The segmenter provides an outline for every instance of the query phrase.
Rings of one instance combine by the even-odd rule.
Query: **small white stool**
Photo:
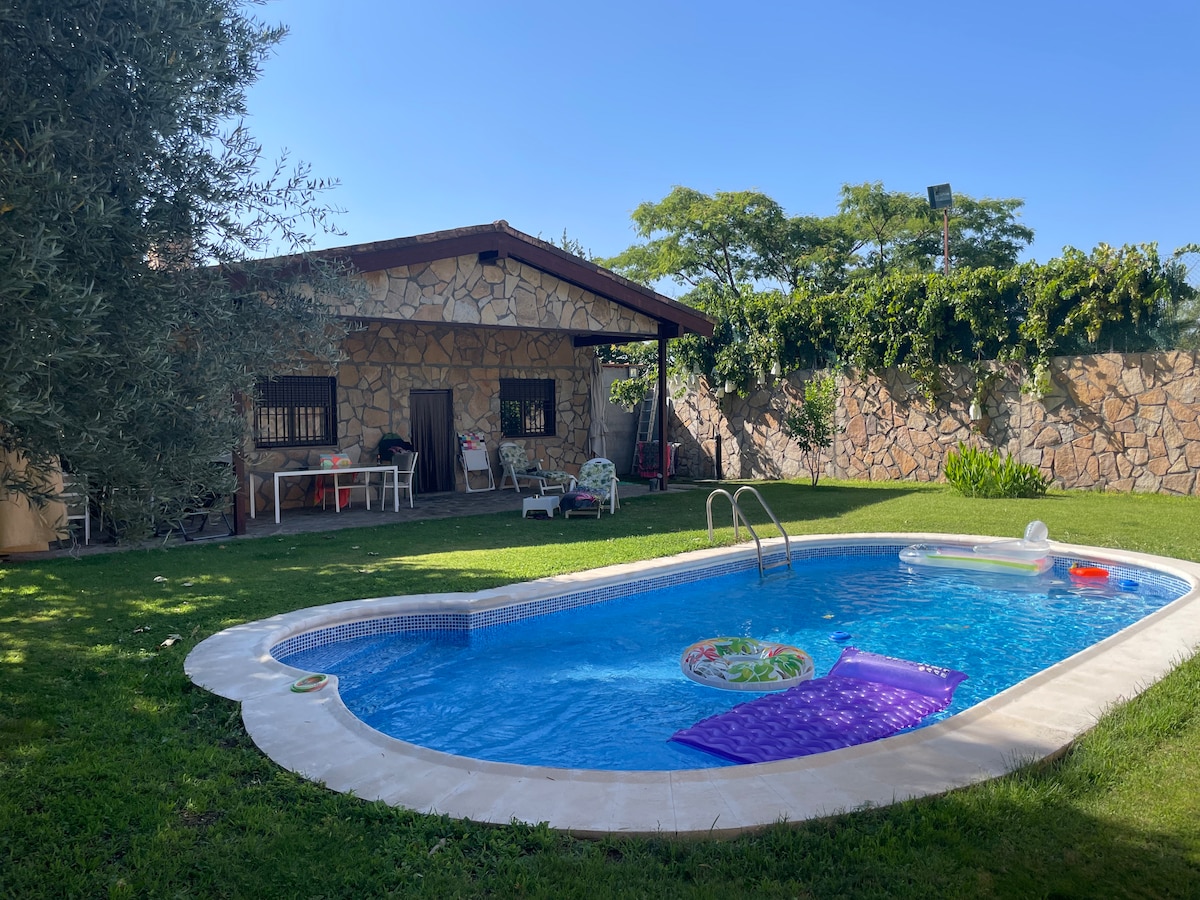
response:
[[[539,510],[547,512],[550,518],[553,518],[555,511],[558,511],[560,498],[546,495],[522,498],[522,518],[526,518],[531,511]]]

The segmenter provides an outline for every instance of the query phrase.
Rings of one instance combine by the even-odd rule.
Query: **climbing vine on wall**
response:
[[[1069,248],[1047,264],[1025,263],[1014,267],[964,269],[947,275],[906,271],[854,278],[840,290],[828,293],[763,291],[744,284],[737,293],[702,282],[687,300],[717,322],[711,339],[689,335],[671,342],[670,361],[673,376],[703,375],[712,386],[732,384],[739,393],[764,380],[764,374],[838,365],[876,374],[895,366],[913,377],[930,403],[940,390],[946,366],[965,364],[981,375],[987,360],[1024,365],[1031,391],[1043,394],[1048,388],[1050,356],[1100,352],[1134,352],[1175,347],[1176,310],[1197,297],[1178,258],[1187,247],[1164,259],[1152,243],[1115,248],[1102,244],[1089,254]],[[652,344],[635,356],[640,376],[613,384],[613,400],[632,408],[645,394],[655,375],[656,359]],[[979,382],[975,399],[981,400],[987,384]]]
[[[788,348],[830,345],[843,364],[872,373],[895,366],[909,373],[931,400],[939,388],[944,367],[954,364],[977,365],[985,360],[1016,361],[1026,365],[1032,382],[1046,368],[1050,356],[1096,352],[1135,352],[1172,346],[1174,313],[1180,304],[1196,297],[1176,254],[1164,260],[1152,244],[1113,248],[1102,244],[1090,254],[1071,249],[1047,264],[1025,263],[1010,269],[980,268],[944,274],[900,273],[856,280],[840,291],[820,297],[793,296],[794,314],[786,310],[774,318],[774,338],[786,370],[804,365],[800,359],[788,358]],[[799,333],[815,326],[821,333]]]

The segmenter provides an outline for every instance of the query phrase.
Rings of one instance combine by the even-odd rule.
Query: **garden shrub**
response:
[[[799,445],[810,472],[811,486],[816,487],[821,472],[823,451],[831,446],[836,432],[835,413],[837,404],[836,381],[831,375],[818,375],[806,382],[803,389],[804,399],[802,404],[790,407],[782,422],[782,430]]]
[[[1045,494],[1050,482],[1036,467],[1030,464],[1017,462],[1011,455],[1004,456],[996,449],[986,451],[966,446],[960,442],[957,449],[947,455],[944,474],[949,484],[965,496],[988,498],[1025,498],[1041,496]]]

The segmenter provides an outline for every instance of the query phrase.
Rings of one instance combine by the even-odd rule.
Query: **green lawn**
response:
[[[1185,661],[1171,676],[1113,713],[1061,760],[950,795],[769,829],[729,841],[612,838],[588,842],[532,825],[486,826],[398,810],[329,792],[275,766],[255,749],[241,725],[238,706],[189,684],[182,659],[197,642],[229,625],[296,608],[360,597],[480,588],[707,546],[703,490],[628,498],[614,517],[535,521],[508,514],[4,565],[0,576],[0,897],[470,897],[1197,897],[1200,889],[1200,657]],[[868,531],[940,531],[1019,536],[1031,518],[1046,521],[1053,539],[1136,550],[1200,561],[1200,499],[1059,492],[1038,500],[969,500],[933,484],[770,483],[760,489],[791,534]],[[730,525],[729,507],[717,505],[718,524]]]

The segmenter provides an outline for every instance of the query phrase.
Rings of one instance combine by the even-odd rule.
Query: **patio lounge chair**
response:
[[[188,502],[165,514],[156,529],[156,534],[163,536],[165,542],[176,532],[186,542],[218,539],[234,535],[232,496],[213,491],[206,491],[196,495]],[[209,533],[203,533],[213,517],[219,518],[222,526]]]
[[[582,465],[579,475],[573,480],[570,491],[566,492],[560,503],[559,507],[565,517],[594,514],[599,519],[607,502],[612,515],[619,508],[618,485],[614,462],[605,458],[593,458]]]
[[[541,459],[531,462],[528,458],[524,446],[513,442],[504,442],[499,445],[499,456],[502,469],[501,490],[510,485],[519,494],[521,481],[535,486],[538,495],[550,490],[565,492],[573,477],[565,471],[541,469]]]

